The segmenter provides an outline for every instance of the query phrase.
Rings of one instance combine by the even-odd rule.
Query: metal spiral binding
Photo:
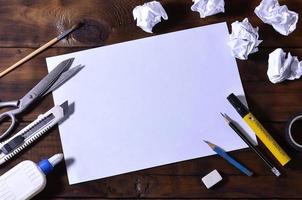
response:
[[[27,141],[22,145],[16,149],[11,153],[3,158],[5,159],[3,160],[7,161],[13,157],[28,146],[29,145],[35,141],[46,132],[56,124],[51,124],[53,125],[48,125],[44,128],[38,133]],[[22,134],[23,134],[28,131],[39,123],[46,118],[48,118],[46,117],[44,118],[43,118],[36,123],[32,126],[24,131]]]

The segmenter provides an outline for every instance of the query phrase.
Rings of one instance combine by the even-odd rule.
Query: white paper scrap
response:
[[[298,58],[296,56],[292,56],[289,52],[286,56],[286,53],[280,48],[276,49],[276,50],[269,54],[268,69],[267,74],[270,81],[275,84],[281,82],[285,80],[291,80],[298,79],[301,77],[302,73],[302,62],[299,62]]]
[[[208,16],[214,15],[221,12],[225,13],[225,7],[224,9],[225,4],[224,0],[193,0],[194,4],[191,6],[191,10],[194,11],[199,12],[200,16],[200,18],[204,18]]]
[[[286,36],[293,32],[296,28],[296,25],[298,21],[298,13],[288,10],[287,6],[285,5],[280,6],[278,0],[262,0],[262,1],[259,6],[256,7],[255,10],[256,15],[265,23],[272,25],[275,30],[281,34]]]
[[[212,25],[185,30],[92,49],[54,57],[46,59],[49,72],[61,61],[71,57],[75,58],[73,65],[84,64],[85,68],[69,81],[53,92],[54,102],[58,104],[67,100],[74,103],[74,113],[59,126],[60,135],[70,184],[93,180],[153,167],[215,154],[202,140],[210,141],[229,151],[248,147],[239,136],[226,125],[219,112],[226,113],[243,128],[252,139],[256,141],[255,135],[245,123],[226,98],[232,92],[244,99],[244,93],[235,59],[230,53],[227,45],[228,31],[226,22]]]
[[[133,14],[134,20],[138,21],[137,22],[137,26],[138,26],[143,30],[146,32],[151,33],[154,26],[160,22],[162,17],[165,20],[169,19],[168,18],[168,16],[162,5],[157,1],[152,1],[136,7],[133,10]]]
[[[232,24],[232,33],[230,34],[230,38],[228,44],[229,45],[231,49],[232,55],[239,59],[244,60],[248,59],[248,55],[254,53],[258,51],[258,46],[262,41],[263,40],[259,40],[258,27],[257,28],[253,28],[253,27],[249,22],[247,18],[246,18],[241,22],[237,21],[233,23]]]

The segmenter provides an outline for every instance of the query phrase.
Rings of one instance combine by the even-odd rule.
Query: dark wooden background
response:
[[[287,149],[293,160],[286,168],[279,167],[284,175],[277,179],[264,165],[262,161],[251,151],[247,149],[230,153],[250,168],[257,174],[253,177],[247,177],[220,158],[213,156],[141,171],[76,185],[69,186],[64,163],[61,163],[49,177],[47,187],[36,199],[62,199],[149,198],[181,198],[185,199],[194,198],[258,198],[262,199],[267,198],[302,198],[302,170],[301,153],[292,150],[286,143],[284,137],[284,130],[285,124],[289,117],[295,113],[302,112],[302,80],[298,80],[275,85],[271,84],[266,77],[268,54],[276,48],[281,47],[302,59],[302,23],[299,19],[296,31],[287,37],[279,34],[270,26],[261,22],[253,12],[261,0],[226,0],[226,14],[220,14],[203,19],[199,19],[199,14],[190,10],[192,0],[163,0],[161,1],[169,16],[169,20],[160,24],[154,29],[155,35],[225,21],[230,25],[234,20],[242,20],[247,16],[254,26],[259,26],[260,38],[264,40],[258,53],[251,55],[248,61],[237,61],[243,84],[249,105],[254,113],[282,146]],[[45,61],[46,57],[94,47],[107,45],[152,36],[144,32],[136,26],[132,16],[132,8],[147,1],[140,0],[47,0],[0,0],[0,70],[3,70],[78,21],[83,21],[87,24],[68,38],[63,40],[0,80],[0,99],[4,101],[18,99],[40,80],[47,73]],[[28,159],[35,161],[62,151],[58,130],[55,128],[37,143],[15,159],[0,167],[0,175],[21,161]],[[37,117],[37,115],[46,111],[53,106],[52,96],[48,96],[34,108],[20,119],[20,129]],[[200,178],[215,168],[223,173],[223,181],[213,189],[207,191]],[[301,14],[302,6],[302,0],[280,0],[280,4],[287,4],[289,8]]]

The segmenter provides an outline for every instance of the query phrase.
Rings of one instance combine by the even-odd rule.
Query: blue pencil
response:
[[[226,160],[235,167],[248,176],[252,176],[253,174],[253,172],[248,169],[241,164],[237,161],[234,159],[229,155],[221,148],[218,146],[207,141],[203,141],[205,142],[220,156]]]

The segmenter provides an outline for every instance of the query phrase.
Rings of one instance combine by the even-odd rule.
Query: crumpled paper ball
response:
[[[133,10],[133,14],[134,20],[138,21],[137,22],[137,26],[141,27],[140,28],[146,32],[151,33],[154,26],[160,22],[162,17],[165,20],[169,19],[168,18],[168,16],[166,12],[162,6],[158,1],[152,1],[139,6],[136,6]]]
[[[232,55],[239,59],[244,60],[248,59],[248,55],[254,53],[258,51],[258,46],[262,41],[263,40],[259,40],[258,27],[254,28],[249,22],[247,18],[246,18],[241,22],[237,21],[233,23],[232,24],[232,32],[229,40],[228,45],[231,49]]]
[[[225,12],[225,7],[224,9],[225,4],[224,0],[193,0],[194,4],[192,5],[191,10],[194,11],[199,12],[200,16],[200,18],[204,18],[208,16],[214,15],[221,12]]]
[[[293,32],[296,29],[296,25],[298,21],[298,15],[296,12],[288,10],[287,6],[286,5],[280,6],[278,0],[262,0],[262,1],[259,6],[256,7],[254,12],[263,22],[272,25],[275,30],[281,34],[286,36]]]
[[[268,69],[267,74],[270,81],[275,84],[275,83],[279,83],[286,80],[293,80],[298,79],[301,77],[302,73],[302,62],[299,62],[298,58],[296,56],[292,56],[289,52],[287,55],[281,48],[276,49],[276,50],[269,54],[268,67]]]

